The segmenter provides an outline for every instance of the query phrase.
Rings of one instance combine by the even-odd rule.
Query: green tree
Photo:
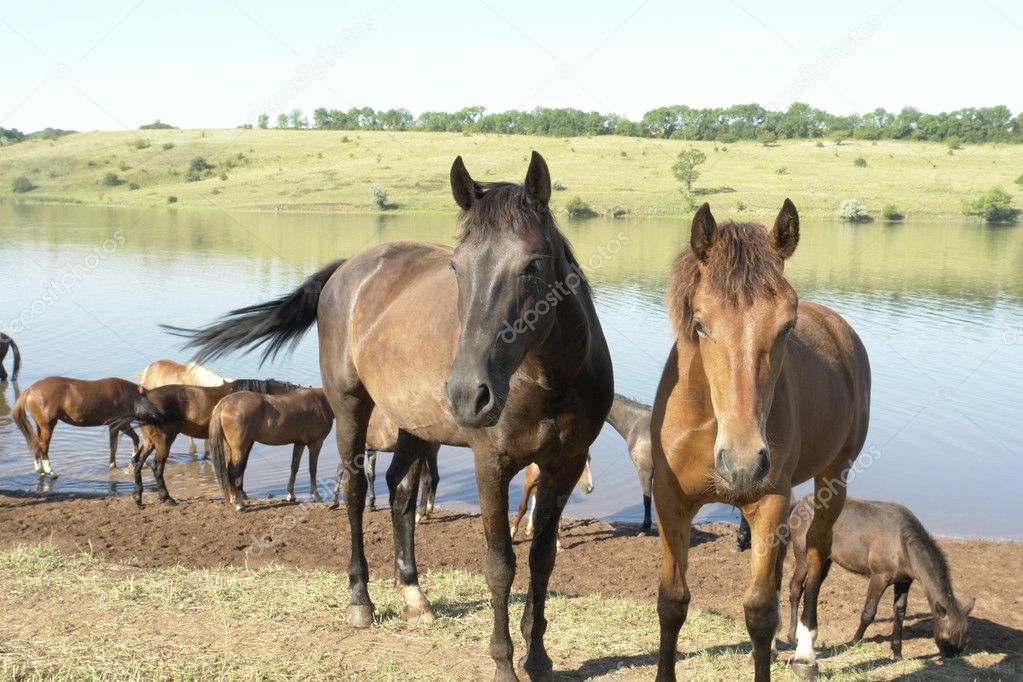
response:
[[[297,129],[308,128],[308,121],[305,117],[301,109],[296,108],[286,117],[291,128]]]
[[[267,113],[260,113],[257,118],[257,126],[262,129],[268,128],[269,116]]]
[[[700,172],[697,167],[706,162],[706,155],[701,151],[694,147],[689,147],[684,149],[678,154],[676,162],[672,165],[672,172],[675,177],[685,185],[685,193],[690,194],[692,190],[692,185],[700,176]]]
[[[276,121],[276,128],[281,129],[287,128],[289,123],[288,115],[283,113],[282,113],[277,116]]]

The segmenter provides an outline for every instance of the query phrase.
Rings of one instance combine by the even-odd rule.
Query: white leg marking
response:
[[[42,467],[43,473],[48,474],[52,474],[52,469],[48,459],[42,459]]]
[[[527,537],[532,535],[534,530],[534,518],[535,514],[536,498],[535,494],[531,494],[529,512],[526,530]]]
[[[817,636],[817,631],[808,629],[801,621],[797,626],[797,645],[794,660],[802,663],[813,664],[815,660],[814,643]]]

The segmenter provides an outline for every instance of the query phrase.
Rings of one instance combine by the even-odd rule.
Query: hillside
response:
[[[369,189],[375,184],[388,190],[388,202],[399,211],[453,211],[447,179],[452,158],[461,153],[474,177],[481,181],[516,179],[524,175],[529,149],[544,153],[554,178],[566,187],[553,198],[559,209],[577,195],[602,214],[618,208],[634,215],[674,215],[688,212],[670,168],[679,149],[692,145],[705,152],[708,158],[694,187],[697,201],[707,200],[734,215],[739,205],[760,216],[778,207],[785,196],[793,198],[805,216],[832,216],[843,199],[858,198],[878,217],[883,206],[892,202],[912,220],[916,218],[961,218],[962,202],[997,184],[1012,192],[1020,203],[1020,187],[1013,182],[1023,171],[1023,145],[969,145],[951,154],[946,146],[937,143],[848,141],[842,142],[782,141],[769,147],[748,141],[730,144],[610,136],[564,138],[443,133],[234,129],[218,130],[171,130],[77,133],[55,140],[30,140],[0,148],[0,200],[135,206],[167,205],[170,196],[178,207],[214,206],[252,210],[306,210],[377,211]],[[201,156],[214,168],[197,170],[200,180],[187,182],[191,160]],[[12,193],[12,181],[24,175],[36,188],[24,193]],[[866,160],[866,167],[853,165],[857,157]]]

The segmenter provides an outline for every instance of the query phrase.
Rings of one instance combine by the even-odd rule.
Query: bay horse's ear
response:
[[[784,259],[788,259],[794,252],[799,242],[799,217],[795,206],[791,200],[786,198],[776,219],[772,233],[772,238],[779,255]]]
[[[694,216],[692,224],[690,244],[693,251],[698,260],[705,261],[708,253],[717,235],[717,224],[711,212],[709,204],[705,202],[698,210]]]
[[[469,210],[473,204],[482,194],[482,189],[470,176],[465,166],[461,156],[457,156],[453,163],[450,173],[450,179],[453,196],[457,204],[464,210]]]
[[[526,175],[525,186],[527,196],[534,201],[545,206],[549,203],[551,195],[551,181],[548,167],[542,156],[534,150],[532,154],[531,161]]]

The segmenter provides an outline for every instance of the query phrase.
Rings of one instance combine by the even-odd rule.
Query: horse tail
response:
[[[26,409],[25,404],[29,391],[26,391],[20,395],[16,401],[11,414],[12,419],[24,437],[29,448],[33,456],[42,452],[42,443],[37,433],[33,427]]]
[[[132,418],[139,424],[159,425],[171,420],[171,416],[151,402],[144,393],[138,393],[132,397]]]
[[[21,367],[21,358],[18,346],[12,337],[8,337],[8,342],[13,353],[13,367],[11,377],[11,382],[16,382],[18,378]]]
[[[290,293],[273,300],[233,310],[218,321],[201,328],[192,329],[161,325],[165,329],[188,340],[186,346],[197,349],[192,361],[201,362],[219,357],[235,350],[246,348],[254,349],[266,344],[259,364],[275,357],[286,345],[290,351],[315,322],[320,292],[332,275],[345,263],[345,258],[331,263],[306,279],[299,288]]]
[[[207,440],[207,450],[210,456],[226,501],[230,502],[235,499],[237,491],[236,483],[237,475],[237,465],[233,462],[227,463],[225,436],[221,419],[222,413],[221,403],[218,403],[212,414],[209,429],[209,436]]]

